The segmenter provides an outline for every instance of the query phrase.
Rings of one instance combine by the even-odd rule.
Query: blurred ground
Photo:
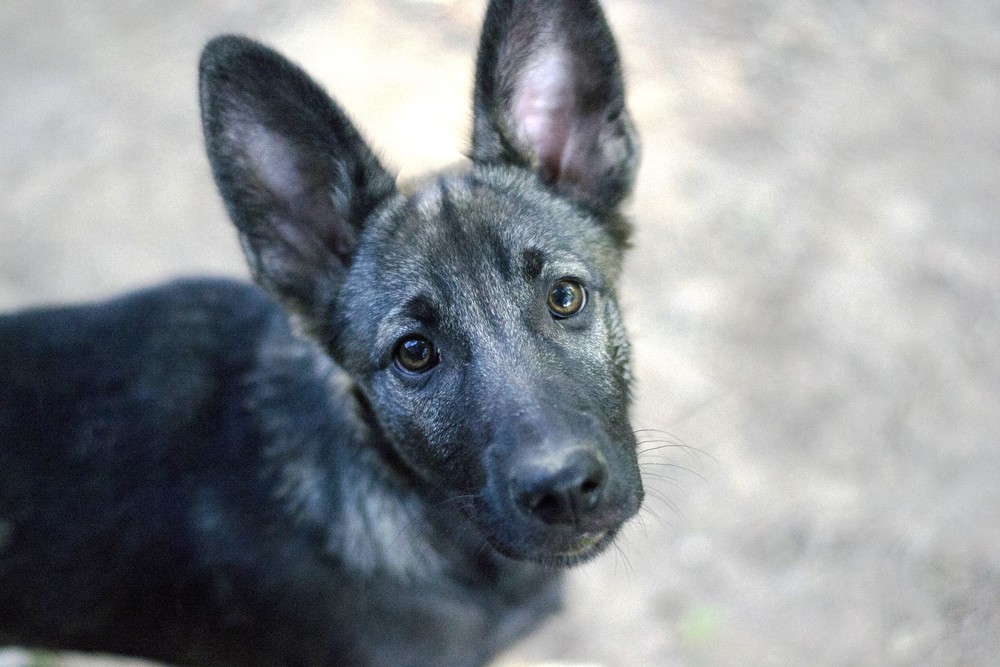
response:
[[[607,665],[988,665],[1000,660],[1000,3],[995,1],[605,0],[626,63],[634,111],[644,137],[645,161],[633,207],[638,231],[622,294],[637,350],[636,428],[661,429],[665,442],[688,444],[647,454],[648,510],[620,541],[620,551],[573,573],[568,610],[508,656],[508,665],[552,661]],[[103,296],[184,273],[246,274],[202,155],[195,94],[196,62],[201,45],[214,33],[237,30],[262,38],[302,63],[337,96],[404,175],[455,161],[466,142],[471,67],[482,0],[211,0],[71,2],[0,3],[0,308]],[[0,666],[21,666],[29,658],[0,651]]]

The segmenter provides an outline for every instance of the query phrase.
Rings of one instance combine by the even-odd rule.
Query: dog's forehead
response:
[[[341,298],[341,304],[364,303],[365,307],[350,307],[340,315],[351,328],[376,336],[371,363],[377,366],[384,361],[380,352],[392,348],[400,337],[423,326],[449,331],[458,339],[466,340],[478,330],[477,341],[490,338],[485,332],[504,330],[540,302],[539,288],[569,275],[599,291],[612,286],[621,252],[601,221],[551,193],[529,173],[513,173],[510,169],[476,167],[470,173],[431,178],[409,193],[392,201],[371,221],[352,265],[345,290],[363,298]]]
[[[546,263],[563,264],[568,271],[575,265],[599,264],[610,249],[606,235],[595,220],[566,201],[551,194],[532,177],[500,169],[479,169],[466,173],[434,177],[415,187],[384,224],[376,242],[377,256],[373,258],[382,280],[430,278],[436,275],[461,275],[466,278],[500,278],[506,283],[518,275],[539,274]]]

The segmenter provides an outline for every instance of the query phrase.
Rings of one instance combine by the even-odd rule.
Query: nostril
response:
[[[606,483],[607,473],[603,460],[597,455],[586,452],[576,451],[564,459],[558,468],[538,467],[525,472],[515,483],[517,500],[523,511],[547,524],[578,524],[583,515],[598,506]]]
[[[596,504],[600,497],[600,493],[604,483],[604,476],[596,476],[587,478],[579,487],[580,496],[583,501],[584,506],[588,509],[592,508]]]
[[[522,503],[529,511],[529,512],[543,521],[550,524],[560,522],[560,517],[564,515],[568,514],[568,508],[564,499],[555,493],[541,493],[532,496]]]
[[[607,478],[607,471],[604,462],[592,456],[587,459],[581,475],[582,479],[577,488],[582,506],[588,509],[593,508],[599,500]]]

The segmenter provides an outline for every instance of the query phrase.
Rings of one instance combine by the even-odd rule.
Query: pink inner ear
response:
[[[532,61],[521,74],[512,101],[512,112],[518,140],[537,156],[539,166],[547,177],[558,180],[564,163],[565,153],[571,135],[576,101],[571,60],[560,46],[556,44],[536,54]]]
[[[301,178],[300,170],[294,154],[287,143],[260,125],[254,124],[238,125],[238,129],[245,134],[236,140],[243,143],[254,172],[264,185],[278,200],[291,201],[301,197],[306,190]]]
[[[345,256],[352,240],[349,231],[336,211],[332,200],[333,184],[323,181],[319,172],[310,172],[310,166],[297,154],[288,140],[257,124],[248,124],[239,127],[244,134],[242,138],[251,170],[272,198],[271,229],[285,244],[302,258],[307,258],[311,261],[323,261],[329,251]]]

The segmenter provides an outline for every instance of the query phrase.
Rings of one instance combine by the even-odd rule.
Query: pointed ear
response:
[[[272,50],[245,38],[227,35],[213,40],[204,49],[200,65],[200,97],[206,145],[215,179],[229,213],[238,230],[254,278],[296,314],[317,317],[339,285],[350,262],[363,223],[378,203],[395,193],[394,179],[386,172],[338,106],[303,71]]]
[[[623,77],[615,42],[597,0],[492,0],[487,10],[478,56],[474,97],[473,160],[482,163],[505,163],[531,168],[551,187],[600,211],[611,211],[631,190],[638,161],[638,138],[625,106]]]

